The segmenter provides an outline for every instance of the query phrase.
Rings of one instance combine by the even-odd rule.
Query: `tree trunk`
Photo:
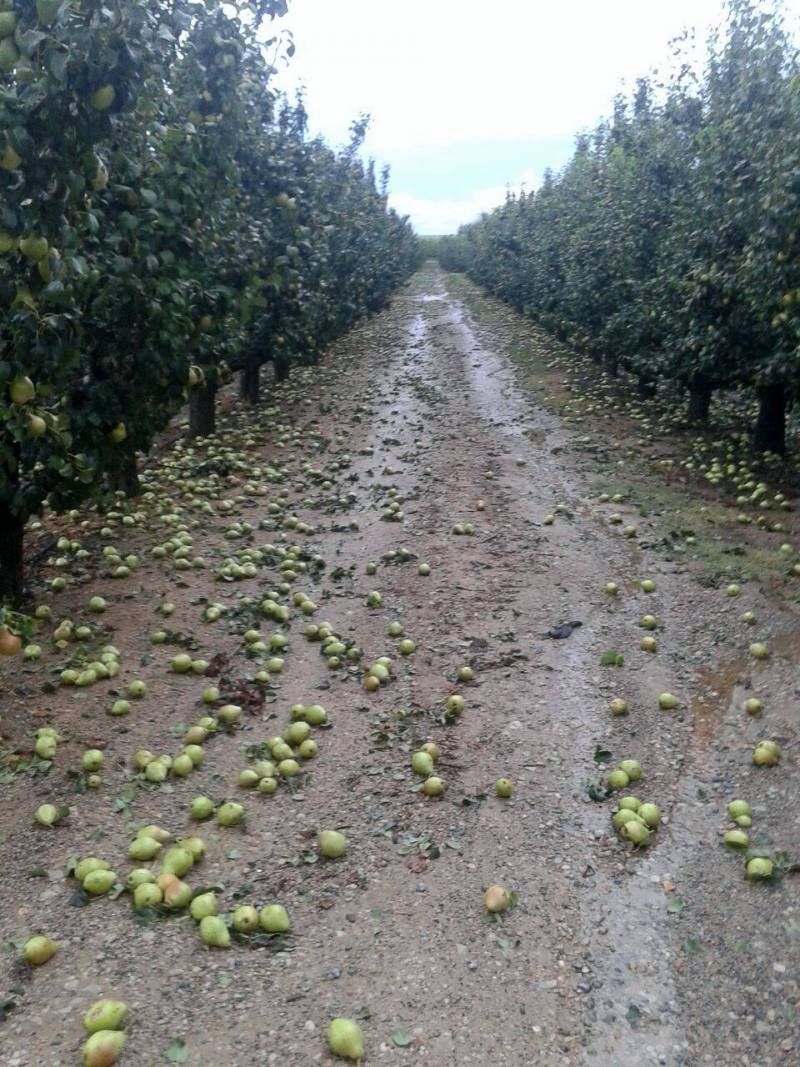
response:
[[[708,379],[698,374],[689,382],[689,400],[688,419],[690,423],[701,423],[706,421],[708,416],[712,394],[712,386]]]
[[[140,495],[140,487],[136,457],[135,453],[131,452],[125,455],[119,468],[109,474],[109,486],[114,491],[122,491],[128,499]]]
[[[638,374],[637,389],[639,394],[643,397],[652,397],[656,395],[656,384],[654,380],[643,374]]]
[[[619,372],[619,362],[616,354],[605,354],[603,361],[604,368],[608,374],[617,379]]]
[[[217,389],[215,385],[206,383],[191,388],[189,392],[189,437],[209,436],[215,432],[215,401]]]
[[[276,356],[274,360],[274,378],[276,382],[281,382],[289,379],[290,369],[290,360],[285,356]]]
[[[785,452],[786,447],[785,434],[786,412],[786,392],[783,383],[774,383],[761,387],[758,392],[760,406],[753,438],[754,449],[758,451],[768,451],[782,456]]]
[[[254,405],[258,404],[260,393],[260,364],[253,358],[248,358],[240,374],[240,395],[242,400],[249,404]]]
[[[15,606],[20,603],[23,593],[23,538],[25,523],[24,518],[10,511],[6,504],[0,502],[0,603],[7,602]]]

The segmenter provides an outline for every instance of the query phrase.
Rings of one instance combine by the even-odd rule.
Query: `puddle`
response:
[[[726,715],[734,699],[736,689],[746,669],[744,660],[739,658],[715,668],[704,668],[698,671],[692,685],[694,696],[690,705],[690,723],[691,733],[689,750],[692,760],[704,768],[707,766],[711,746],[724,726]]]

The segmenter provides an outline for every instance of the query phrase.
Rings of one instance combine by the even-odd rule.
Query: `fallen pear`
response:
[[[26,961],[33,966],[41,966],[52,958],[57,952],[59,947],[57,943],[44,935],[35,935],[27,940],[23,948],[23,954]]]
[[[92,1034],[84,1044],[82,1054],[83,1067],[111,1067],[118,1059],[122,1052],[126,1039],[125,1031],[113,1030],[101,1030]]]
[[[364,1054],[363,1034],[358,1024],[351,1020],[343,1018],[334,1018],[329,1025],[327,1035],[328,1044],[331,1051],[340,1058],[356,1061],[360,1061]]]
[[[93,1003],[84,1015],[84,1026],[89,1035],[104,1030],[115,1031],[123,1028],[128,1011],[127,1004],[122,1001],[104,998]]]

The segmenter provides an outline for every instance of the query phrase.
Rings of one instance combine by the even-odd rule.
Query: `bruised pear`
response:
[[[507,889],[498,885],[491,885],[486,890],[484,894],[484,906],[487,912],[494,914],[504,913],[510,905],[511,901],[511,895]]]
[[[90,1036],[83,1048],[83,1067],[111,1067],[118,1059],[122,1052],[126,1038],[124,1031],[112,1030],[100,1030]]]
[[[173,874],[164,872],[158,877],[156,884],[163,894],[163,903],[166,908],[173,910],[178,910],[187,906],[192,898],[192,887]]]
[[[445,782],[441,777],[435,776],[430,776],[423,782],[422,790],[425,795],[432,797],[437,797],[443,794],[445,787]]]

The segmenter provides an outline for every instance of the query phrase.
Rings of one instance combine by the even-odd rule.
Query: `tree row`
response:
[[[558,175],[548,171],[537,191],[509,196],[501,207],[439,243],[438,255],[446,268],[465,271],[477,282],[560,337],[589,352],[614,375],[622,368],[634,374],[646,395],[666,386],[686,390],[690,421],[705,420],[715,390],[745,390],[758,402],[753,430],[755,448],[783,453],[787,412],[797,396],[800,343],[800,71],[796,51],[776,14],[766,13],[747,0],[731,0],[724,27],[710,38],[704,70],[698,72],[690,37],[674,42],[674,74],[640,79],[631,98],[617,98],[611,117],[577,139],[573,157]]]
[[[386,205],[386,173],[378,177],[358,159],[366,122],[354,123],[351,143],[340,152],[309,136],[303,101],[287,102],[270,88],[270,57],[292,49],[282,36],[263,43],[262,25],[285,13],[286,0],[259,0],[258,4],[180,0],[0,0],[0,595],[0,600],[21,596],[24,523],[46,503],[61,510],[106,487],[136,491],[136,455],[145,451],[188,396],[193,434],[213,432],[215,391],[235,371],[240,371],[243,395],[251,402],[258,400],[260,367],[270,360],[280,380],[295,361],[309,362],[360,317],[379,308],[416,265],[417,245],[411,227]]]

